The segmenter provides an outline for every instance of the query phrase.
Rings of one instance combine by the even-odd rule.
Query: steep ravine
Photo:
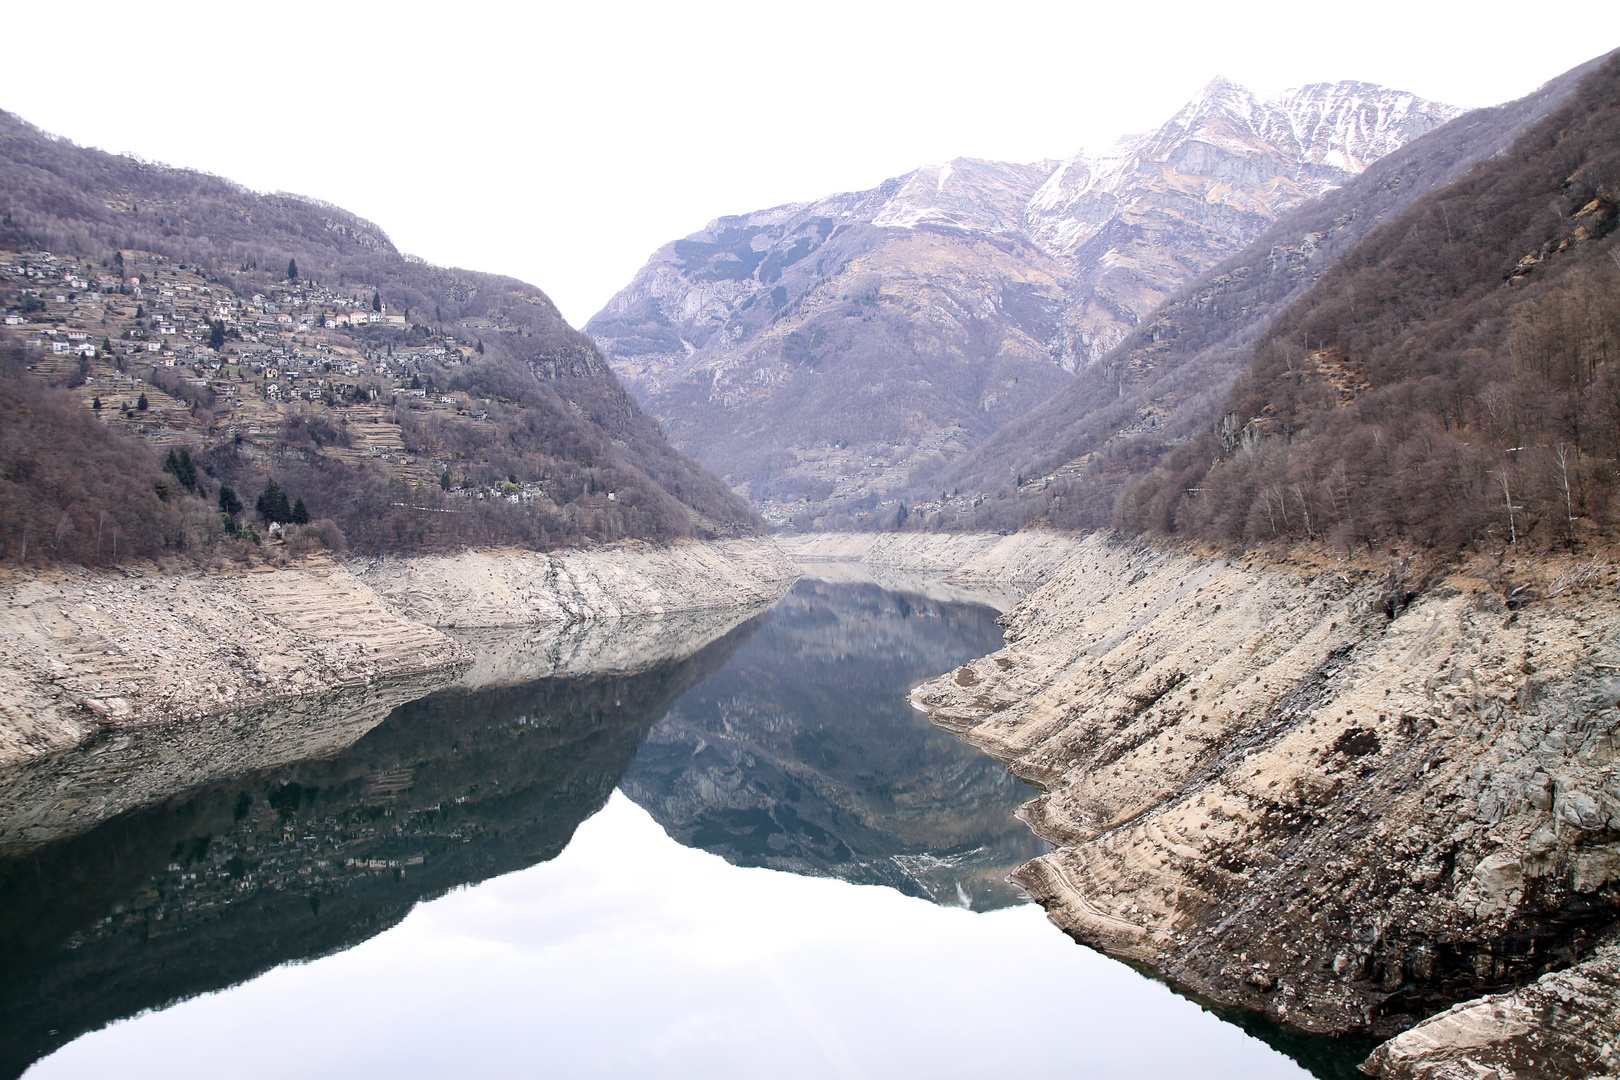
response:
[[[1076,940],[1154,969],[1194,993],[1316,1033],[1394,1036],[1364,1067],[1386,1077],[1580,1076],[1610,1073],[1620,1024],[1614,1010],[1616,917],[1620,915],[1620,768],[1614,760],[1620,686],[1620,617],[1615,568],[1602,559],[1480,560],[1425,577],[1397,562],[1377,569],[1320,557],[1226,559],[1160,551],[1104,534],[1075,539],[1068,563],[1005,617],[1007,647],[916,689],[915,703],[1046,790],[1023,814],[1058,850],[1022,866],[1015,877]]]

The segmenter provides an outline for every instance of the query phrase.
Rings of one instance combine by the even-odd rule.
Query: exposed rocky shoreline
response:
[[[1057,850],[1020,868],[1016,878],[1076,940],[1152,968],[1189,990],[1314,1033],[1392,1036],[1363,1067],[1375,1076],[1437,1078],[1599,1076],[1617,1069],[1615,918],[1620,915],[1620,767],[1614,759],[1620,690],[1620,575],[1602,559],[1477,560],[1420,581],[1400,564],[1361,567],[1329,556],[1231,559],[1161,551],[1105,535],[1045,540],[1040,585],[1006,618],[1008,646],[917,689],[915,703],[1046,790],[1023,814]],[[986,557],[1017,538],[916,538],[917,565],[958,577],[941,563],[965,551],[963,580],[987,573]],[[903,566],[911,536],[815,538],[800,546]]]
[[[564,628],[585,621],[747,607],[774,600],[799,573],[768,538],[654,546],[638,544],[547,554],[506,550],[387,560],[312,558],[287,567],[240,571],[167,573],[153,566],[96,571],[79,568],[0,574],[0,767],[82,743],[99,733],[243,710],[282,698],[332,691],[436,672],[448,683],[473,664],[474,653],[440,628],[545,628],[501,663],[516,670],[578,669],[583,637]]]

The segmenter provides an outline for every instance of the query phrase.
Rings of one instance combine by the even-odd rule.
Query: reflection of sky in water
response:
[[[418,906],[401,924],[338,955],[275,970],[244,985],[121,1022],[81,1038],[30,1069],[29,1078],[321,1077],[980,1077],[995,1074],[1149,1078],[1302,1077],[1296,1064],[1133,971],[1070,942],[1030,904],[981,915],[936,905],[883,888],[739,867],[672,842],[642,810],[617,793],[606,809],[582,825],[561,857]]]

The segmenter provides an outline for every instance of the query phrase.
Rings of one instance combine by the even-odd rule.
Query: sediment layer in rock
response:
[[[1460,1001],[1513,990],[1583,958],[1607,940],[1620,905],[1620,770],[1613,761],[1620,694],[1620,611],[1613,567],[1592,560],[1461,568],[1419,589],[1398,567],[1377,572],[1328,559],[1286,565],[1168,553],[1096,534],[1083,540],[1069,565],[1006,617],[1008,647],[919,688],[913,700],[1047,790],[1023,812],[1058,849],[1022,868],[1017,878],[1071,936],[1115,955],[1148,964],[1184,986],[1223,1003],[1252,1008],[1309,1031],[1396,1033]]]
[[[630,673],[663,662],[685,659],[771,607],[769,601],[744,606],[589,619],[565,623],[553,622],[520,627],[453,629],[445,631],[473,654],[473,663],[455,683],[459,689],[477,689],[499,685],[518,685],[545,678]]]
[[[220,573],[163,573],[154,568],[99,571],[71,568],[43,573],[8,572],[0,584],[0,766],[81,743],[99,731],[183,720],[412,673],[454,670],[471,662],[471,653],[436,627],[529,627],[756,605],[776,599],[799,573],[769,540],[727,540],[656,547],[641,545],[547,554],[511,550],[342,562],[317,558],[291,567]],[[531,669],[548,644],[529,642],[521,648]],[[556,659],[574,674],[590,661]]]
[[[778,536],[779,548],[801,564],[859,562],[870,568],[891,569],[929,575],[963,586],[1010,590],[1019,597],[1029,594],[1062,569],[1081,549],[1083,538],[1078,534],[1032,529],[1006,535],[994,533],[918,533],[836,532]]]
[[[500,627],[743,606],[776,600],[800,572],[769,539],[737,539],[664,545],[628,544],[616,548],[545,553],[508,549],[466,552],[455,555],[373,559],[351,563],[354,572],[403,616],[436,626],[455,628]]]
[[[177,720],[376,679],[448,667],[467,660],[457,644],[433,628],[400,616],[341,564],[321,559],[293,568],[219,574],[167,574],[139,567],[107,572],[72,568],[41,574],[7,573],[0,588],[0,764],[76,744],[98,730]]]

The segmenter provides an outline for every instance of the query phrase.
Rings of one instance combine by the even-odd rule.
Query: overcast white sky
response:
[[[6,17],[9,43],[0,106],[73,141],[221,174],[259,190],[290,190],[339,204],[380,224],[401,248],[435,262],[515,275],[546,289],[572,323],[583,325],[659,246],[717,217],[856,188],[960,155],[1027,161],[1067,155],[1158,124],[1216,74],[1267,92],[1315,81],[1361,78],[1467,107],[1509,100],[1614,45],[1520,5],[1417,1],[1347,5],[1288,2],[903,2],[832,0],[790,5],[753,2],[446,4],[92,2],[14,5]]]

